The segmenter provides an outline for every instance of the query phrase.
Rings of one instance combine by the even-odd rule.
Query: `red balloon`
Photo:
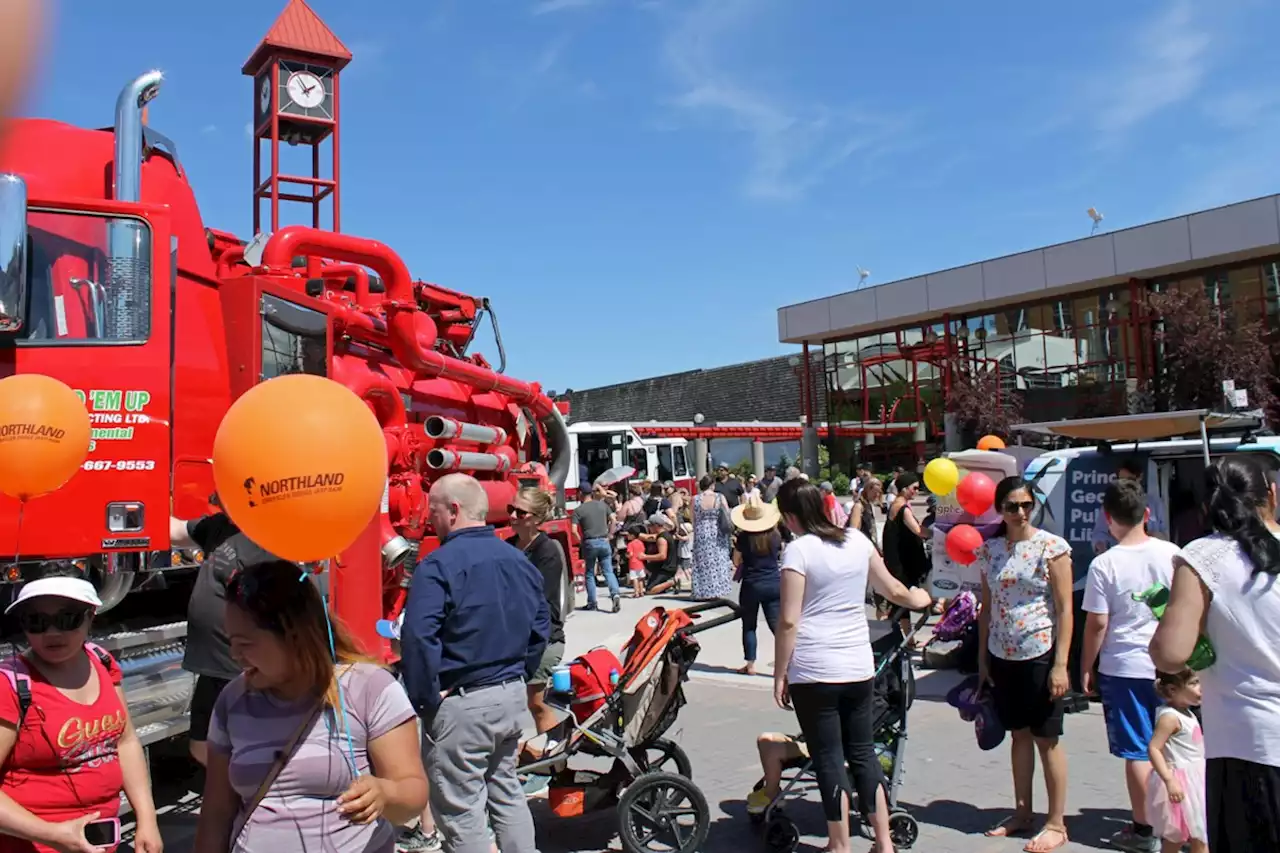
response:
[[[958,503],[964,510],[975,518],[982,516],[993,505],[995,496],[995,483],[987,476],[978,472],[973,472],[966,475],[957,487],[955,495]]]
[[[960,524],[952,528],[946,535],[945,543],[948,556],[954,561],[962,565],[969,565],[977,559],[976,551],[982,546],[983,540],[979,531],[970,525]]]

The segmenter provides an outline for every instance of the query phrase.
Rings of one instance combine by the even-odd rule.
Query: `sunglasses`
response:
[[[1030,514],[1035,508],[1035,500],[1028,500],[1019,502],[1011,501],[1004,503],[1003,507],[1003,511],[1008,514],[1014,514],[1020,511]]]
[[[508,505],[507,512],[514,518],[522,518],[531,517],[534,513],[512,505]]]
[[[82,608],[58,611],[55,615],[38,612],[26,612],[19,617],[19,624],[24,633],[31,634],[44,634],[51,629],[63,632],[75,631],[83,626],[88,616],[89,611]]]

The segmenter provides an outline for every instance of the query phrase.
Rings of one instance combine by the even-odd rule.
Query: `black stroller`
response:
[[[895,847],[910,848],[918,839],[919,827],[914,817],[898,805],[907,737],[907,713],[915,698],[914,670],[907,644],[924,627],[931,614],[927,611],[921,614],[905,637],[901,631],[900,619],[906,612],[898,609],[890,616],[890,632],[871,643],[876,670],[874,689],[873,728],[876,754],[888,783],[886,795],[890,813],[890,829]],[[780,793],[764,812],[750,815],[752,822],[764,825],[764,839],[769,850],[778,853],[792,853],[799,843],[800,833],[795,823],[783,812],[783,801],[793,792],[804,793],[816,789],[816,780],[810,759],[805,755],[785,765]],[[864,837],[871,838],[871,828],[863,815],[875,805],[858,803],[855,795],[850,814]],[[764,784],[762,778],[755,787],[758,791]],[[803,744],[803,736],[797,736],[796,741]]]

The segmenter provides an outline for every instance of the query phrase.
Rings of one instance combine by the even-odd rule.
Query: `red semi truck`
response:
[[[378,241],[293,226],[246,241],[206,226],[173,144],[144,125],[143,110],[159,91],[162,76],[152,71],[129,83],[118,97],[113,128],[94,130],[37,118],[14,121],[0,154],[0,376],[34,372],[58,378],[81,394],[92,420],[91,449],[82,469],[58,492],[29,501],[20,519],[16,502],[0,497],[0,606],[7,602],[30,563],[47,558],[81,560],[104,600],[99,641],[121,657],[131,709],[145,742],[184,733],[191,680],[180,670],[188,580],[201,555],[171,552],[168,520],[204,515],[214,490],[210,458],[215,431],[230,403],[256,383],[287,373],[317,374],[341,382],[366,401],[384,429],[390,472],[381,513],[353,546],[330,564],[334,610],[369,648],[387,652],[373,625],[400,608],[406,567],[437,544],[426,517],[426,494],[434,477],[465,470],[485,484],[492,523],[507,536],[507,507],[518,487],[535,483],[562,493],[573,455],[563,415],[537,384],[511,378],[468,349],[488,302],[414,279],[397,253]],[[577,552],[570,521],[560,516],[546,526],[572,559]],[[574,590],[568,571],[563,586],[569,612]]]

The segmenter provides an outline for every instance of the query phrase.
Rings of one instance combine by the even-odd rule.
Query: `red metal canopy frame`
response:
[[[748,438],[761,441],[800,441],[804,427],[799,423],[752,423],[692,424],[653,423],[631,424],[631,428],[640,436],[654,438],[669,437],[713,439],[738,438]],[[819,423],[813,426],[821,433],[850,438],[859,438],[871,435],[910,434],[916,427],[910,423],[879,423],[832,425]]]

